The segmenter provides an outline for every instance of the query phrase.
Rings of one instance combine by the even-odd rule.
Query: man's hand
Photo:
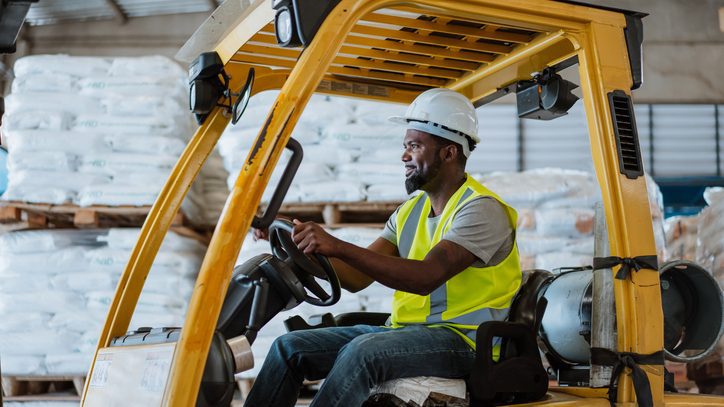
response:
[[[307,255],[316,254],[335,257],[338,252],[341,241],[328,233],[319,225],[313,222],[304,222],[294,219],[293,222],[294,226],[292,238],[297,247]]]
[[[268,227],[263,229],[252,228],[252,234],[254,241],[263,240],[269,240],[269,231]],[[277,219],[281,219],[286,220],[291,222],[293,220],[292,219],[286,216],[280,215],[275,218]]]
[[[252,227],[252,232],[254,241],[263,240],[268,240],[269,236],[269,232],[268,228],[261,229],[253,228]]]

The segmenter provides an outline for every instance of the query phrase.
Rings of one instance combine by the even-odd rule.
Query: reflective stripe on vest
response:
[[[412,324],[440,325],[455,329],[474,348],[475,332],[480,323],[491,320],[502,320],[507,317],[508,307],[520,284],[521,274],[516,244],[504,260],[495,266],[469,267],[433,291],[430,295],[424,296],[398,291],[395,292],[393,304],[392,326],[397,327]],[[506,209],[511,226],[515,229],[517,213],[496,195],[473,179],[468,175],[466,181],[450,199],[442,212],[438,225],[431,237],[427,227],[427,218],[430,211],[429,197],[423,193],[403,204],[398,212],[397,221],[397,232],[398,250],[401,257],[422,260],[449,229],[455,216],[462,206],[473,199],[483,196],[494,198]]]

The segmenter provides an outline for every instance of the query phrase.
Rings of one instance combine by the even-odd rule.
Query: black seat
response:
[[[468,388],[471,398],[471,407],[529,402],[539,400],[545,396],[548,388],[548,377],[540,357],[536,337],[547,303],[546,299],[538,297],[542,287],[549,282],[553,275],[545,270],[523,271],[521,287],[513,299],[507,321],[487,321],[478,327],[476,341],[476,361],[468,381]],[[493,357],[496,345],[500,345],[500,358],[496,361]]]

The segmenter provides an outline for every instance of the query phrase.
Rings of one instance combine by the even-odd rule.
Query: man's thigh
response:
[[[467,376],[470,372],[474,363],[475,353],[465,341],[456,333],[446,328],[441,327],[431,328],[423,326],[410,326],[398,329],[389,329],[385,331],[367,334],[357,337],[344,348],[346,362],[340,359],[341,363],[363,364],[375,371],[376,379],[383,381],[404,377],[425,376],[433,376],[455,378]]]
[[[366,325],[358,325],[349,327],[333,327],[294,331],[281,336],[275,342],[276,351],[280,352],[283,358],[299,369],[308,380],[318,380],[324,378],[331,369],[341,348],[359,336],[382,331],[386,328]]]

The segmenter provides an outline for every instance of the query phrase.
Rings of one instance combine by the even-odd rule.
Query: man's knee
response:
[[[286,359],[287,359],[296,352],[303,349],[303,344],[307,342],[303,333],[305,331],[293,331],[280,336],[275,339],[272,345],[272,350],[277,352]]]
[[[383,350],[380,345],[380,341],[375,339],[375,334],[368,334],[366,335],[362,335],[356,338],[342,348],[341,353],[346,358],[355,360],[357,364],[362,365],[373,364],[382,357]]]

